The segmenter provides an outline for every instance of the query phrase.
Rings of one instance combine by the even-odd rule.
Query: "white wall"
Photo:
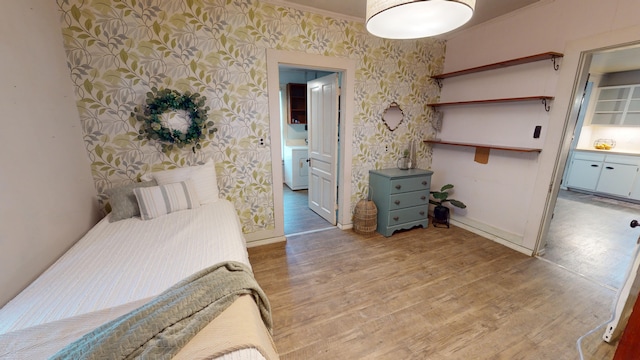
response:
[[[82,139],[80,124],[62,44],[58,11],[55,1],[45,0],[4,1],[0,19],[0,52],[2,59],[0,70],[0,105],[2,112],[0,139],[0,283],[0,306],[5,304],[83,235],[97,219],[94,184],[91,177],[89,163]]]
[[[540,155],[492,150],[488,164],[484,165],[473,162],[473,149],[444,146],[433,146],[434,186],[453,182],[456,191],[453,197],[465,202],[469,206],[465,211],[456,210],[454,217],[462,225],[523,252],[530,253],[535,249],[558,155],[564,147],[563,138],[567,116],[573,105],[571,98],[581,50],[589,50],[589,45],[606,46],[632,40],[640,22],[640,8],[635,0],[543,0],[538,3],[453,35],[448,39],[444,71],[449,72],[549,51],[564,53],[559,72],[553,71],[550,60],[444,80],[440,101],[451,101],[535,95],[556,96],[547,114],[539,103],[523,103],[445,108],[443,130],[439,137],[445,139],[542,148]],[[532,137],[535,125],[542,125],[542,136],[538,141]]]

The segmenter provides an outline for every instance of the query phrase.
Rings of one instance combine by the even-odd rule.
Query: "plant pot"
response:
[[[441,205],[437,205],[434,209],[434,213],[433,222],[435,228],[439,225],[437,224],[442,224],[446,225],[447,228],[449,228],[449,222],[450,210],[448,207]]]
[[[399,159],[398,159],[397,163],[397,167],[402,170],[407,170],[409,169],[411,165],[408,156],[407,158],[406,156]]]

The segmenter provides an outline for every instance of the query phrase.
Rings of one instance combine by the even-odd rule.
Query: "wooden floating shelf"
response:
[[[507,151],[526,152],[540,152],[543,150],[539,148],[533,148],[515,147],[498,145],[494,145],[474,143],[467,143],[450,141],[434,140],[424,140],[425,143],[438,144],[458,146],[472,147],[476,147],[503,150]]]
[[[538,54],[504,61],[457,71],[432,76],[433,79],[441,80],[447,78],[484,71],[503,68],[511,66],[524,64],[544,60],[553,60],[554,62],[554,69],[558,70],[555,61],[556,58],[562,58],[564,54],[555,52],[546,52]]]
[[[470,147],[475,147],[475,152],[474,161],[483,164],[487,164],[489,159],[490,151],[492,149],[517,152],[532,153],[536,152],[539,153],[543,150],[542,149],[536,148],[531,148],[515,147],[495,145],[482,144],[474,143],[468,143],[448,141],[436,140],[424,140],[425,143],[457,146]]]
[[[528,97],[517,97],[511,98],[491,99],[479,100],[463,101],[451,102],[429,103],[426,105],[435,107],[444,106],[469,105],[476,104],[487,104],[494,103],[515,102],[534,101],[538,100],[542,101],[545,105],[547,100],[552,100],[555,98],[551,96],[530,96]]]

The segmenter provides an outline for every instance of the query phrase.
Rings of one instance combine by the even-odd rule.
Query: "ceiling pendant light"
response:
[[[460,27],[470,20],[473,14],[476,0],[367,0],[366,15],[366,29],[373,35],[384,38],[395,39],[412,39],[433,36],[445,33]]]

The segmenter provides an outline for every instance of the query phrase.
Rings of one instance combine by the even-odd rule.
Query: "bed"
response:
[[[229,201],[218,198],[215,173],[212,162],[202,165],[161,172],[144,182],[126,185],[110,194],[110,200],[115,203],[121,196],[125,205],[112,203],[113,210],[38,278],[0,310],[0,359],[16,359],[48,358],[102,324],[118,319],[151,302],[168,289],[194,274],[221,263],[233,263],[251,270],[244,238],[236,211]],[[200,331],[175,355],[176,359],[212,358],[229,359],[278,359],[277,353],[261,311],[251,296],[242,295]],[[160,193],[168,203],[159,210],[153,208],[158,194],[165,186],[187,194],[186,199],[166,191]],[[145,196],[149,197],[147,202],[137,202]]]

